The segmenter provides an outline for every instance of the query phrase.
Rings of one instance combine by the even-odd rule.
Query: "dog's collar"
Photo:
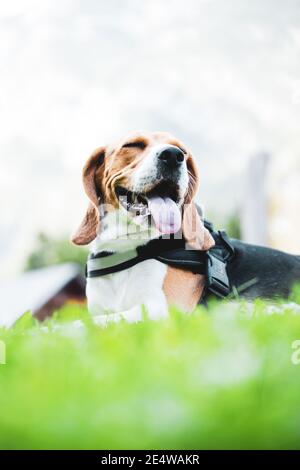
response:
[[[90,255],[87,262],[86,273],[87,278],[92,278],[104,276],[125,270],[145,260],[154,259],[170,266],[187,270],[196,274],[203,274],[206,278],[206,293],[212,293],[219,297],[226,297],[231,291],[230,283],[227,272],[227,264],[234,254],[234,250],[225,232],[214,232],[213,227],[209,222],[205,221],[205,225],[215,239],[216,245],[208,251],[203,251],[186,249],[184,239],[168,238],[160,238],[154,239],[143,245],[131,250],[120,252],[102,251],[98,253]]]

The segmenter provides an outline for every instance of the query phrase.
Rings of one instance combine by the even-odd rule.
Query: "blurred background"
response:
[[[25,269],[72,261],[84,262],[85,252],[69,245],[68,238],[80,221],[87,203],[81,184],[81,168],[93,149],[134,130],[161,130],[174,133],[192,149],[202,174],[199,201],[204,207],[206,216],[229,230],[230,234],[300,254],[300,139],[300,3],[296,0],[226,0],[142,0],[59,0],[11,0],[0,5],[0,191],[1,207],[0,230],[1,279],[13,278]]]

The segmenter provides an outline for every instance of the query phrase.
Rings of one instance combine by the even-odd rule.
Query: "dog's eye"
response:
[[[142,150],[145,149],[146,145],[145,142],[141,141],[133,141],[135,142],[130,142],[126,143],[121,147],[124,148],[137,148]]]

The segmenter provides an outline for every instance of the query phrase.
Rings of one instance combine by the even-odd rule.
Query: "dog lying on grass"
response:
[[[181,239],[186,249],[199,254],[199,260],[213,249],[219,239],[202,221],[194,201],[199,183],[199,173],[190,150],[181,142],[170,134],[157,132],[153,133],[138,133],[120,141],[115,145],[97,148],[87,161],[83,170],[83,185],[90,202],[84,219],[71,241],[78,245],[90,245],[90,258],[88,262],[87,295],[89,311],[96,315],[112,314],[134,321],[141,319],[144,309],[152,319],[166,317],[169,305],[174,305],[185,311],[191,311],[207,294],[207,271],[188,269],[180,264],[180,260],[168,263],[167,249],[176,248],[182,251]],[[292,285],[300,279],[300,257],[267,248],[250,245],[231,239],[228,243],[231,249],[224,272],[219,269],[220,278],[228,276],[230,291],[251,299],[258,297],[288,296]],[[160,258],[156,245],[158,240],[163,240],[164,257]]]

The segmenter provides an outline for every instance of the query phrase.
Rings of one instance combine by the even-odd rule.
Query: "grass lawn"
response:
[[[300,339],[300,306],[291,304],[284,306],[278,300],[274,314],[270,314],[271,306],[258,299],[251,307],[244,303],[221,302],[210,304],[209,309],[200,308],[189,316],[172,310],[168,320],[156,322],[147,321],[137,324],[112,324],[105,328],[94,326],[85,308],[76,306],[65,307],[50,320],[39,325],[26,313],[11,330],[0,330],[0,338],[6,344],[6,364],[0,366],[0,449],[61,449],[103,449],[158,448],[165,449],[300,448],[300,365],[292,364],[293,342]],[[293,298],[300,303],[299,291]]]

